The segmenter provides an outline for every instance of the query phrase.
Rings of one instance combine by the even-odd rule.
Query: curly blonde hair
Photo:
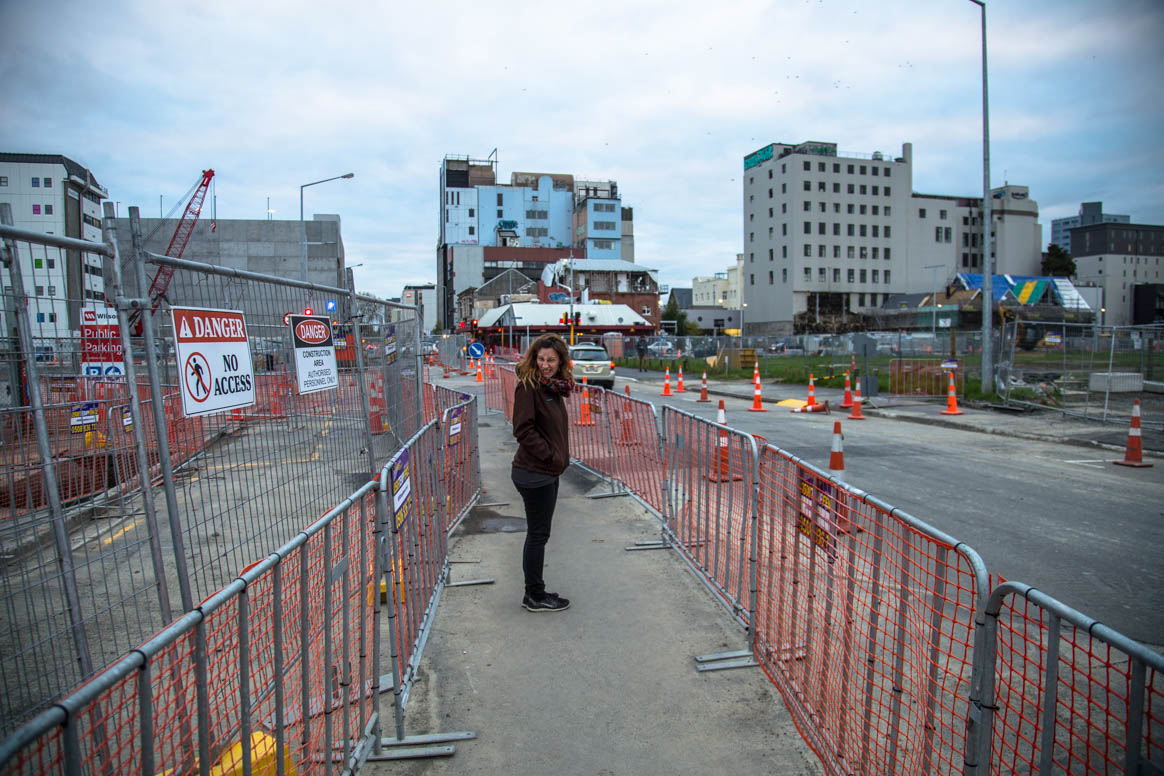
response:
[[[529,388],[533,388],[538,385],[541,377],[537,364],[537,355],[542,349],[551,348],[557,353],[560,361],[558,371],[555,377],[566,380],[573,381],[573,371],[568,348],[564,340],[556,334],[546,334],[537,338],[531,345],[515,368],[516,375],[519,382]]]

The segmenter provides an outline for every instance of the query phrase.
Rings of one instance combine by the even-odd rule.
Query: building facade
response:
[[[833,327],[852,314],[869,313],[890,295],[925,291],[959,271],[982,270],[981,198],[920,194],[912,192],[912,144],[903,144],[901,155],[841,152],[830,142],[806,142],[797,144],[774,143],[744,157],[743,210],[743,301],[747,304],[745,324],[748,334],[783,334],[792,332],[797,320]],[[996,273],[1038,274],[1041,234],[1037,206],[1025,187],[1008,185],[992,190]]]
[[[68,157],[57,154],[0,153],[0,202],[11,206],[13,226],[31,231],[65,236],[97,242],[101,241],[101,202],[109,196],[90,170]],[[71,337],[70,332],[80,330],[80,311],[83,306],[104,305],[103,259],[99,254],[19,244],[18,251],[26,292],[35,298],[30,307],[33,338],[44,343],[38,347],[51,348],[50,340]],[[6,291],[10,290],[11,280],[7,275],[4,280]],[[11,331],[10,321],[4,320],[5,331]]]
[[[422,333],[427,334],[432,332],[437,321],[437,316],[436,312],[437,304],[435,284],[409,285],[404,286],[400,299],[401,304],[418,305],[422,328]]]
[[[1108,222],[1077,227],[1071,230],[1072,255],[1076,265],[1076,279],[1093,282],[1101,289],[1101,322],[1110,325],[1129,325],[1144,318],[1148,313],[1142,309],[1136,314],[1135,301],[1138,287],[1164,283],[1164,226],[1117,223]]]
[[[497,182],[497,158],[475,159],[465,156],[447,155],[440,167],[440,197],[437,257],[437,317],[445,328],[454,327],[455,298],[469,288],[479,287],[507,269],[540,271],[540,267],[516,265],[546,263],[542,255],[549,252],[554,260],[569,256],[634,261],[633,208],[623,207],[617,182],[577,180],[570,174],[513,172],[508,184]],[[476,262],[489,262],[483,249],[500,249],[504,257],[491,259],[499,264],[492,275],[475,267]]]
[[[1074,227],[1104,223],[1130,223],[1130,215],[1106,214],[1102,212],[1102,202],[1085,202],[1081,204],[1077,215],[1063,218],[1053,219],[1051,223],[1051,243],[1056,244],[1070,255],[1071,251],[1071,231]]]

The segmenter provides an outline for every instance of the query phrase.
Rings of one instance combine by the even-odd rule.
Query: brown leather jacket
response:
[[[515,391],[513,409],[513,434],[520,444],[511,465],[521,469],[558,477],[569,466],[569,424],[565,397],[559,394],[552,393],[541,387],[529,388],[518,382]]]

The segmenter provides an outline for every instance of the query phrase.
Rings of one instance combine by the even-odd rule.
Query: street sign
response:
[[[411,513],[411,482],[408,449],[403,449],[391,466],[391,488],[392,492],[394,521],[395,528],[399,529]]]
[[[82,377],[120,376],[124,374],[124,359],[117,314],[115,309],[105,306],[81,309],[82,352],[81,361]]]
[[[73,405],[70,412],[70,434],[81,434],[93,431],[97,429],[99,418],[99,404],[95,401],[81,404]]]
[[[171,308],[177,362],[181,370],[179,379],[184,415],[188,417],[205,415],[255,404],[255,386],[245,319],[241,311],[200,308],[175,307]]]
[[[337,309],[336,300],[325,300],[325,311],[334,311]]]
[[[956,360],[946,360],[941,363],[941,369],[946,370],[956,370],[959,366],[959,362]]]
[[[396,328],[393,323],[386,326],[386,332],[383,346],[383,350],[386,364],[390,365],[396,362],[397,354]]]
[[[324,316],[304,316],[292,315],[291,320],[291,328],[293,336],[293,348],[298,390],[300,395],[336,388],[338,384],[338,375],[332,331],[329,320]]]
[[[485,351],[484,346],[478,342],[473,342],[468,347],[468,354],[470,357],[475,359],[480,358],[484,355]]]

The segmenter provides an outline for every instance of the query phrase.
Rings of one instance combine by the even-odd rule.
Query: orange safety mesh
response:
[[[504,411],[504,403],[503,392],[504,388],[501,376],[502,366],[494,363],[484,375],[485,381],[484,391],[485,391],[485,407],[490,410]]]
[[[959,773],[963,767],[974,627],[975,577],[970,563],[952,547],[846,490],[836,481],[768,445],[761,452],[755,656],[783,696],[803,736],[820,757],[828,773]]]
[[[499,372],[501,379],[501,393],[506,421],[512,424],[513,402],[516,383],[515,367],[507,365],[505,366],[499,366]]]
[[[663,455],[653,407],[649,402],[633,399],[626,395],[608,391],[605,395],[605,416],[609,425],[612,462],[610,473],[661,515],[664,511],[663,482]]]
[[[1125,770],[1130,698],[1133,688],[1131,662],[1123,651],[1089,634],[1087,630],[1061,620],[1054,669],[1057,675],[1052,761],[1052,773],[1124,774]],[[990,774],[1038,772],[1045,744],[1042,731],[1049,651],[1050,619],[1057,616],[1024,597],[1011,595],[1005,599],[999,615],[996,645],[995,696]],[[1160,736],[1164,703],[1164,684],[1158,672],[1147,666],[1142,702],[1140,757],[1159,766],[1164,760],[1164,740]]]
[[[479,468],[479,453],[476,442],[477,427],[476,402],[449,409],[448,422],[441,428],[444,448],[444,466],[439,492],[445,493],[445,531],[450,530],[468,510],[480,486],[478,474]]]
[[[731,604],[734,612],[746,618],[751,615],[749,554],[754,477],[752,443],[748,435],[733,431],[723,431],[708,421],[665,407],[664,412],[666,497],[669,503],[665,516],[665,528],[675,545]]]
[[[568,422],[570,456],[602,474],[609,475],[613,469],[610,450],[607,412],[604,411],[603,390],[599,388],[585,387],[578,383],[566,399]]]

